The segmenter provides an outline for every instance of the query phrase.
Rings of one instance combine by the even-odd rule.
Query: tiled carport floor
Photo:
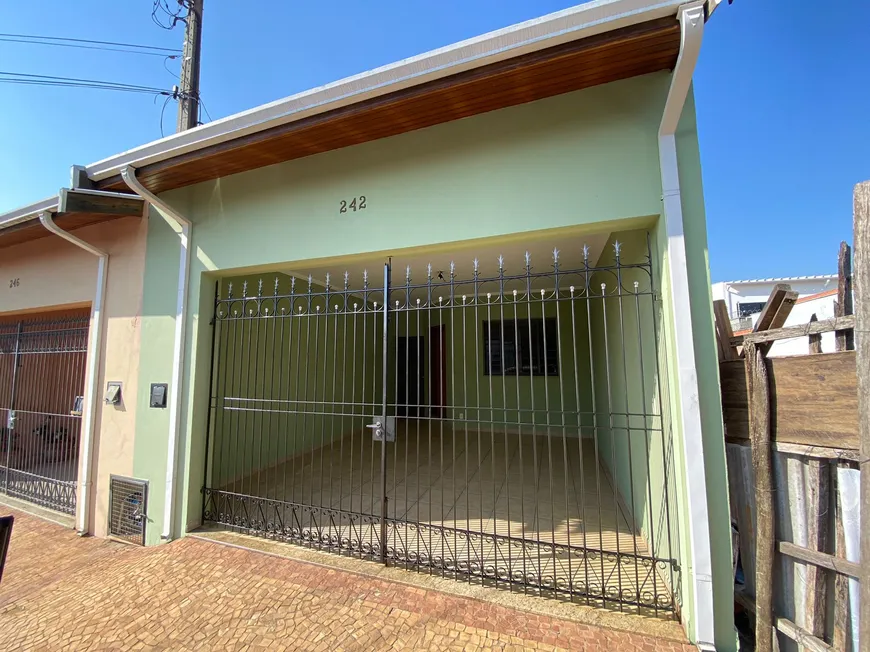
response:
[[[94,538],[79,538],[70,530],[0,505],[0,513],[14,513],[16,520],[6,568],[0,589],[0,650],[195,650],[309,650],[462,649],[686,650],[694,649],[678,637],[651,637],[632,632],[589,625],[355,573],[228,546],[190,537],[156,548],[140,548]]]
[[[664,561],[651,566],[651,546],[629,525],[639,519],[621,502],[592,441],[489,431],[453,431],[442,424],[400,424],[395,443],[387,447],[387,480],[388,516],[397,523],[389,530],[387,545],[414,555],[480,569],[499,569],[501,576],[541,578],[592,596],[622,595],[646,605],[669,605],[675,578]],[[296,521],[285,512],[269,512],[267,516],[337,540],[361,541],[378,549],[381,502],[380,447],[368,431],[345,437],[297,455],[284,462],[258,470],[218,488],[226,492],[345,511],[374,518],[373,526],[358,522],[330,527],[325,517],[315,511],[295,514]],[[658,541],[659,558],[669,559],[669,542]],[[490,537],[475,537],[479,533],[504,537],[497,546]],[[550,542],[565,548],[551,553]],[[599,551],[619,553],[620,564],[616,555],[601,555]],[[433,526],[423,533],[415,525]]]

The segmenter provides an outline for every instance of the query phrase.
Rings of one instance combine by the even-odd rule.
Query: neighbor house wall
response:
[[[120,381],[123,385],[121,404],[106,407],[101,401],[96,405],[92,503],[92,518],[88,531],[102,537],[107,534],[109,474],[131,475],[133,467],[133,444],[135,436],[136,403],[134,398],[138,392],[139,332],[147,230],[147,221],[139,218],[124,218],[75,230],[73,235],[109,253],[108,278],[104,301],[105,323],[97,386],[104,389],[107,381]],[[19,285],[13,288],[0,284],[0,312],[3,316],[18,315],[34,317],[39,313],[92,304],[96,289],[97,257],[53,235],[2,250],[0,269],[5,277],[21,279]],[[85,394],[83,384],[79,394]]]

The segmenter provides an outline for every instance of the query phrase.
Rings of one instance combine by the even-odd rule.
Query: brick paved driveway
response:
[[[0,593],[0,650],[245,650],[424,650],[531,649],[683,651],[694,649],[687,644],[541,616],[471,599],[395,583],[190,538],[155,548],[138,548],[95,538],[78,538],[68,529],[14,511],[17,520]],[[0,505],[2,514],[12,511]]]

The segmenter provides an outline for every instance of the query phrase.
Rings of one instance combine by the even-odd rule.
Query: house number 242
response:
[[[366,196],[358,196],[360,197],[355,197],[349,202],[345,200],[341,200],[340,203],[339,213],[347,213],[349,210],[355,212],[358,210],[364,210],[366,207]]]

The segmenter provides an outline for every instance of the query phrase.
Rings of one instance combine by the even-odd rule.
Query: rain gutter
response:
[[[190,240],[192,225],[190,221],[142,185],[136,177],[136,169],[128,165],[121,170],[122,178],[130,189],[154,208],[177,231],[180,241],[180,256],[178,274],[176,315],[169,403],[169,422],[164,513],[161,539],[170,540],[174,537],[175,504],[178,470],[178,454],[181,429],[181,412],[187,303],[191,254]]]
[[[93,482],[93,446],[96,429],[96,410],[99,399],[99,388],[97,383],[101,354],[102,334],[104,326],[104,303],[107,281],[109,254],[62,229],[55,224],[50,212],[44,211],[39,214],[39,220],[47,230],[98,258],[97,281],[96,291],[92,307],[92,314],[88,348],[87,373],[85,387],[85,394],[87,401],[84,407],[81,449],[81,464],[77,502],[81,506],[78,510],[76,528],[79,535],[84,536],[88,534],[91,514],[90,495]]]
[[[700,1],[681,5],[677,15],[681,28],[681,43],[658,133],[663,208],[668,244],[668,264],[671,283],[673,324],[678,373],[680,404],[679,418],[684,442],[684,473],[688,503],[689,547],[691,562],[690,577],[695,603],[694,632],[689,636],[702,651],[715,650],[714,636],[715,630],[708,496],[704,461],[704,447],[700,405],[700,395],[695,358],[683,216],[675,133],[692,80],[700,49],[706,16],[705,2]]]

